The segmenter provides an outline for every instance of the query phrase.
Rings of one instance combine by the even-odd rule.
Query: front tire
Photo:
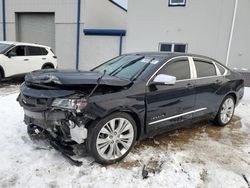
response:
[[[1,71],[0,72],[0,84],[3,78]]]
[[[94,157],[95,161],[101,164],[112,164],[120,161],[125,158],[135,143],[137,134],[137,130],[135,121],[131,116],[126,113],[122,113],[118,112],[119,113],[114,113],[99,121],[90,125],[88,137],[87,142],[89,153]]]
[[[230,95],[229,95],[225,97],[220,107],[217,115],[215,119],[215,123],[220,126],[225,126],[230,123],[231,120],[234,114],[235,108],[235,99]]]

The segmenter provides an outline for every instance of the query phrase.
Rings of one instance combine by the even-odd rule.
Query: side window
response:
[[[48,53],[48,52],[45,48],[41,48],[42,52],[42,55],[47,55]]]
[[[9,53],[11,52],[15,53],[15,56],[25,56],[25,46],[16,46],[16,47],[12,49]]]
[[[32,46],[28,46],[28,55],[31,56],[36,56],[47,55],[48,52],[44,48]]]
[[[216,63],[217,66],[222,76],[223,75],[224,75],[226,71],[226,69],[222,66],[220,64]]]
[[[204,77],[215,76],[217,75],[215,67],[213,63],[211,62],[200,60],[198,59],[194,59],[194,63],[196,68],[197,73],[197,77],[199,78]]]
[[[176,80],[181,80],[190,79],[191,77],[190,72],[190,68],[188,59],[181,59],[183,60],[174,61],[169,63],[164,67],[163,68],[159,73],[160,74],[165,74],[169,75],[177,77],[176,78]]]

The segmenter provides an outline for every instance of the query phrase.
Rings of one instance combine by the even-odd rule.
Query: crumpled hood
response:
[[[26,83],[39,85],[40,84],[45,85],[49,85],[54,84],[64,86],[89,85],[93,85],[97,84],[97,80],[103,75],[101,73],[90,71],[71,71],[49,70],[38,70],[40,71],[35,71],[30,73],[26,75],[25,80]],[[113,76],[106,75],[100,80],[100,85],[115,86],[125,86],[130,85],[131,81],[123,79],[118,78]]]

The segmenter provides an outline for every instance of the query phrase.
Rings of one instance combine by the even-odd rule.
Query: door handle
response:
[[[46,58],[42,58],[42,60],[46,60]]]
[[[216,80],[216,84],[221,84],[223,82],[220,80]]]
[[[186,85],[187,90],[188,89],[191,89],[195,86],[193,84],[189,83]]]
[[[29,61],[29,59],[24,59],[24,61]]]

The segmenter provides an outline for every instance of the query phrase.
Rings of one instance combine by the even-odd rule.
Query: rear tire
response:
[[[0,84],[2,80],[3,79],[3,75],[1,71],[0,72]]]
[[[94,122],[90,127],[88,131],[87,145],[89,153],[91,154],[97,163],[104,164],[112,164],[120,161],[127,156],[131,149],[134,145],[136,140],[137,132],[136,124],[134,120],[131,116],[126,113],[117,112],[112,114],[97,122]]]
[[[229,96],[226,96],[222,102],[222,103],[216,116],[214,120],[217,125],[221,126],[225,126],[230,123],[234,114],[235,108],[235,100],[231,95],[227,95]]]
[[[50,65],[46,65],[41,69],[54,69],[54,66]]]

